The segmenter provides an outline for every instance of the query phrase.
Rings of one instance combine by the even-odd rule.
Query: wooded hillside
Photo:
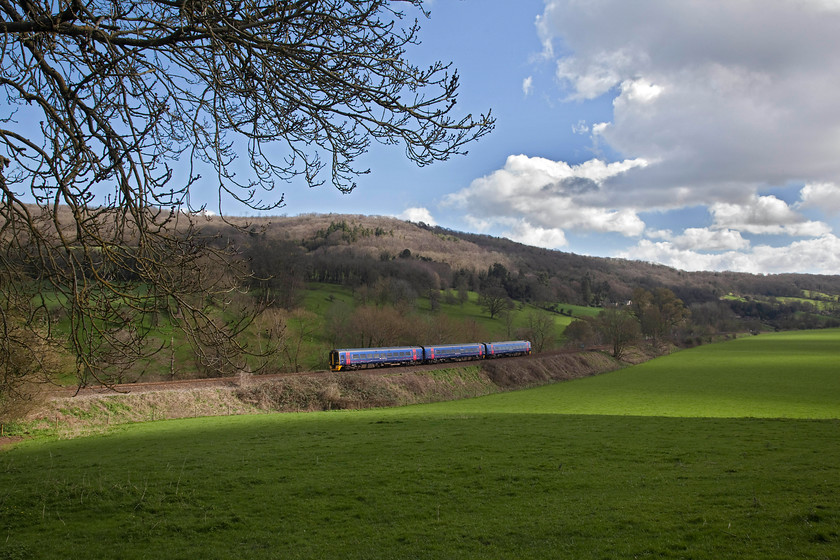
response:
[[[840,292],[840,276],[797,274],[762,275],[728,272],[688,272],[646,262],[585,256],[532,247],[501,238],[458,232],[388,217],[331,214],[237,220],[239,231],[212,217],[205,228],[225,242],[233,242],[248,260],[257,279],[254,284],[286,306],[293,305],[296,290],[306,281],[328,282],[359,288],[387,284],[396,299],[408,293],[424,295],[430,290],[481,290],[497,285],[511,299],[532,303],[548,309],[564,304],[591,306],[629,302],[635,289],[669,288],[697,315],[728,313],[770,323],[781,329],[833,325],[814,316],[837,317],[836,303]]]

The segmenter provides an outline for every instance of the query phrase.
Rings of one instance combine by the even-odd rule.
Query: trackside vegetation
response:
[[[380,410],[189,419],[117,427],[104,436],[67,440],[37,439],[0,452],[0,558],[120,557],[125,558],[718,558],[776,559],[835,557],[840,546],[840,381],[836,368],[840,330],[756,336],[697,348],[601,376],[535,389],[452,402]]]

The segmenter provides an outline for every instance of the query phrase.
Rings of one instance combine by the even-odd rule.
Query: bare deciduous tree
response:
[[[527,326],[524,330],[523,336],[532,342],[534,352],[540,353],[550,348],[554,343],[556,336],[556,325],[553,317],[547,314],[532,311],[526,315],[526,322]]]
[[[690,312],[679,298],[669,288],[659,287],[650,292],[641,288],[634,290],[632,302],[630,310],[639,322],[642,335],[650,338],[653,344],[658,344],[664,340],[672,338],[674,329],[689,318]]]
[[[483,309],[487,311],[491,320],[504,311],[512,308],[512,302],[503,288],[496,286],[492,286],[483,290],[479,294],[478,303]]]
[[[219,371],[236,369],[244,348],[236,339],[257,309],[232,309],[244,269],[237,264],[234,248],[203,237],[191,194],[202,183],[219,191],[218,202],[234,200],[260,211],[284,204],[276,184],[298,178],[310,187],[329,181],[341,191],[353,191],[356,177],[367,172],[354,163],[374,142],[403,145],[407,157],[422,166],[463,152],[466,144],[488,133],[494,125],[490,115],[456,117],[457,73],[441,62],[423,69],[407,61],[406,50],[418,40],[419,23],[406,17],[408,9],[426,16],[421,0],[233,0],[214,2],[199,0],[0,0],[0,94],[4,108],[0,113],[0,298],[39,306],[54,322],[57,309],[68,318],[81,383],[110,381],[109,367],[122,360],[129,362],[156,350],[147,337],[149,315],[164,313],[188,334],[195,348]]]
[[[625,350],[631,345],[639,339],[639,327],[638,323],[630,313],[625,310],[614,307],[610,307],[603,310],[596,319],[595,324],[603,340],[612,347],[612,356],[617,359],[621,359]]]
[[[43,386],[48,383],[60,369],[65,358],[66,352],[46,336],[43,328],[26,327],[26,319],[15,315],[17,309],[8,305],[0,305],[0,370],[0,427],[9,420],[21,417],[39,402]]]

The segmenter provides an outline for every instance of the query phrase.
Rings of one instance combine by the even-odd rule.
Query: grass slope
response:
[[[534,392],[508,394],[457,404],[460,409],[467,411],[518,412],[527,411],[569,414],[590,414],[701,417],[743,417],[833,419],[840,418],[840,330],[822,330],[769,334],[686,350],[627,369],[566,384],[549,386]],[[441,403],[443,409],[451,404]]]
[[[0,558],[329,558],[832,558],[840,548],[840,431],[836,359],[840,331],[756,337],[702,348],[600,377],[545,388],[457,402],[373,411],[199,419],[150,423],[117,430],[106,436],[65,441],[30,441],[0,454]],[[778,418],[714,418],[705,416],[767,416]],[[743,406],[716,404],[725,396]],[[833,398],[835,414],[826,412]]]

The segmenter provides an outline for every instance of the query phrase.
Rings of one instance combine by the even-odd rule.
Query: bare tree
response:
[[[585,317],[573,320],[562,332],[568,346],[577,347],[581,348],[593,344],[600,343],[598,330],[595,319],[591,317]]]
[[[533,310],[526,316],[527,327],[524,330],[523,336],[532,342],[534,351],[538,353],[542,352],[549,348],[553,345],[556,338],[556,323],[551,315]]]
[[[621,359],[625,350],[631,345],[637,341],[639,337],[639,327],[638,323],[630,313],[624,310],[614,307],[610,307],[603,310],[596,319],[595,324],[604,341],[612,347],[612,356],[617,359]]]
[[[108,382],[116,360],[129,362],[158,349],[149,340],[147,315],[165,313],[190,339],[211,367],[221,371],[239,368],[245,347],[236,338],[259,309],[235,309],[245,270],[235,258],[235,248],[203,236],[191,195],[199,184],[217,189],[220,212],[224,201],[237,201],[259,211],[284,204],[276,184],[297,179],[313,187],[329,180],[339,191],[352,192],[356,177],[367,172],[354,164],[372,142],[403,145],[407,157],[422,166],[463,152],[466,144],[488,133],[494,125],[490,115],[456,117],[458,74],[442,62],[423,69],[408,62],[405,49],[418,42],[419,23],[405,16],[409,9],[426,16],[421,0],[235,0],[212,2],[201,0],[24,0],[0,0],[0,91],[5,104],[0,123],[0,299],[33,302],[52,317],[58,309],[67,315],[81,383]],[[19,316],[34,317],[28,308]]]
[[[512,302],[503,288],[496,286],[492,286],[483,290],[479,293],[478,302],[481,307],[488,312],[491,319],[495,318],[499,314],[504,311],[512,308]]]
[[[44,329],[28,327],[25,319],[15,315],[15,308],[7,305],[0,305],[0,314],[3,320],[0,324],[0,426],[8,421],[22,416],[37,404],[42,394],[43,385],[50,382],[59,373],[66,354],[60,346],[52,342],[45,335]]]
[[[652,293],[640,288],[634,289],[632,304],[629,309],[639,322],[642,334],[650,338],[655,345],[665,340],[673,337],[674,329],[680,324],[686,321],[690,315],[690,311],[686,308],[683,302],[669,288],[658,287]]]

